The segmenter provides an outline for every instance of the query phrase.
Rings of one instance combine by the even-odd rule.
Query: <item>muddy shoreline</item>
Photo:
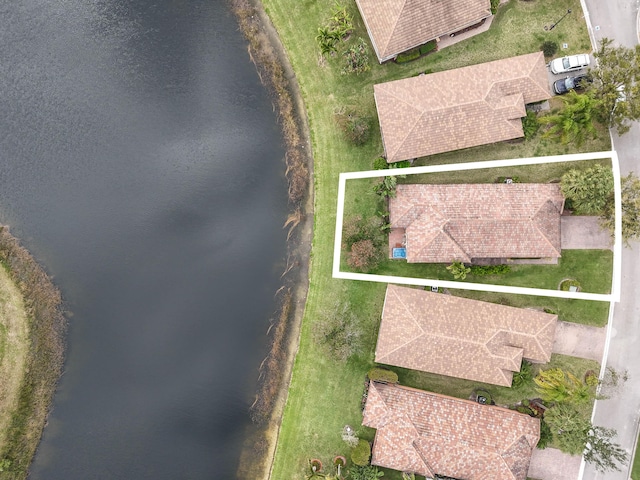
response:
[[[273,462],[294,361],[298,346],[301,326],[309,283],[309,263],[313,229],[313,158],[306,112],[295,76],[276,31],[265,12],[260,0],[229,0],[240,29],[248,42],[248,53],[257,70],[263,84],[270,94],[283,133],[290,213],[284,226],[289,231],[287,247],[287,262],[282,277],[282,286],[276,293],[278,309],[274,314],[267,332],[270,344],[270,351],[260,367],[260,378],[255,400],[251,408],[252,424],[247,430],[236,477],[242,479],[269,480]]]

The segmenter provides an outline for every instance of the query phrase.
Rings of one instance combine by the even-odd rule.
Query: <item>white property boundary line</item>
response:
[[[422,286],[434,286],[446,288],[505,293],[588,300],[619,302],[620,298],[621,254],[622,245],[621,236],[621,203],[620,168],[616,151],[607,151],[576,154],[489,161],[404,168],[341,173],[339,177],[333,267],[333,278]],[[462,282],[458,282],[419,278],[390,276],[344,272],[340,270],[345,194],[347,180],[383,177],[401,174],[406,175],[517,166],[565,162],[571,162],[604,159],[611,160],[614,179],[615,221],[613,267],[611,294],[598,294],[582,292],[566,292],[555,290]]]

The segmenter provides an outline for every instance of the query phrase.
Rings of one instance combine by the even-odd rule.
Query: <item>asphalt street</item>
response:
[[[621,301],[614,306],[611,330],[611,336],[606,365],[620,372],[627,371],[630,379],[608,399],[596,401],[594,424],[612,428],[618,432],[617,440],[632,456],[638,434],[640,414],[640,350],[638,342],[640,338],[640,297],[637,293],[636,286],[640,280],[640,246],[636,243],[630,248],[622,248],[622,261]],[[592,41],[598,42],[602,38],[612,38],[616,44],[632,47],[638,43],[637,18],[639,1],[635,0],[584,0],[587,12],[586,18],[591,27]],[[623,175],[632,171],[640,175],[640,126],[637,122],[629,132],[622,136],[612,135],[613,145],[618,154]],[[624,466],[621,471],[603,473],[597,472],[593,466],[586,464],[581,478],[585,480],[629,480],[630,466]]]

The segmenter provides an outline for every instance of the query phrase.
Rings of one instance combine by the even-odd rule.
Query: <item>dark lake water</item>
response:
[[[246,45],[224,0],[70,0],[58,2],[40,0],[0,1],[0,216],[53,276],[71,311],[67,361],[51,415],[31,471],[31,479],[233,479],[259,367],[265,352],[267,323],[275,308],[274,294],[284,267],[286,195],[281,137],[270,102],[246,53]]]

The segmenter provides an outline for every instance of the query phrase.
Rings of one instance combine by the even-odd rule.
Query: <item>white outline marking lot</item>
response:
[[[400,171],[393,169],[341,173],[339,177],[333,267],[333,278],[422,286],[432,286],[446,288],[552,297],[613,302],[620,302],[621,262],[621,195],[619,162],[616,151],[608,151],[552,156],[486,161],[404,168]],[[406,175],[492,168],[590,160],[605,159],[610,160],[614,178],[615,222],[611,294],[600,294],[584,292],[568,292],[546,289],[450,281],[431,279],[354,273],[340,271],[340,263],[346,180],[372,178],[401,174]]]

